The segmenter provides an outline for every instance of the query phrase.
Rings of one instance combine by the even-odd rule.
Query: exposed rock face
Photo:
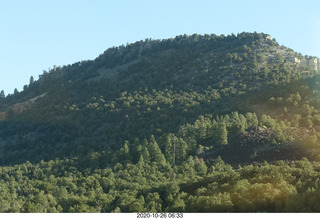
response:
[[[320,58],[315,57],[305,56],[299,55],[292,50],[288,48],[283,47],[282,46],[280,50],[278,47],[271,47],[273,48],[268,47],[268,42],[272,41],[271,40],[271,36],[267,34],[264,40],[265,41],[260,42],[260,47],[256,48],[257,52],[263,53],[269,62],[273,63],[275,62],[279,62],[279,60],[284,60],[295,64],[300,67],[305,66],[310,68],[311,70],[320,71]],[[279,56],[284,59],[280,59],[278,57],[278,56]]]
[[[299,66],[306,66],[310,68],[311,70],[315,70],[316,71],[320,70],[320,59],[316,57],[312,57],[299,59],[300,58],[294,57],[286,57],[286,61],[297,64]]]
[[[314,57],[311,58],[303,58],[300,63],[300,65],[304,65],[309,67],[313,70],[314,70],[318,71],[316,70],[320,69],[319,63],[320,65],[320,60],[318,58]]]
[[[286,59],[284,60],[291,62],[291,63],[295,63],[299,65],[301,62],[302,61],[298,58],[294,57],[286,57]]]

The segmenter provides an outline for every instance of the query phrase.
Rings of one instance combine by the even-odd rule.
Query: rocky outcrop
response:
[[[296,64],[301,67],[303,66],[307,66],[308,67],[312,70],[318,71],[319,69],[320,71],[320,59],[316,57],[304,57],[300,59],[296,57],[289,57],[291,56],[287,57],[286,56],[285,60]]]
[[[314,70],[318,71],[320,68],[320,59],[319,59],[315,57],[311,57],[309,58],[305,58],[301,59],[300,66],[307,66],[311,68],[313,70]]]
[[[257,127],[243,132],[238,136],[238,144],[240,144],[240,147],[251,147],[249,148],[255,147],[258,145],[262,145],[270,142],[270,138],[273,132],[271,129],[264,127]]]

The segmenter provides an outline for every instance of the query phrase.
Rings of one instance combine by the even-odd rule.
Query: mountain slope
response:
[[[16,137],[6,137],[12,134],[6,130],[3,135],[8,139],[7,156],[13,153],[23,154],[22,160],[35,159],[52,159],[57,156],[61,158],[94,151],[118,151],[126,139],[131,142],[136,138],[142,140],[153,135],[160,137],[166,133],[177,132],[180,126],[189,123],[194,123],[198,116],[209,114],[214,117],[235,111],[244,112],[251,103],[241,107],[244,98],[247,103],[252,95],[271,96],[270,90],[279,91],[275,88],[284,86],[315,74],[314,67],[287,60],[306,59],[286,47],[281,47],[268,35],[243,33],[236,36],[225,36],[206,35],[180,36],[173,39],[158,41],[147,40],[124,46],[109,49],[93,61],[85,61],[62,67],[56,67],[49,72],[41,75],[39,80],[30,85],[24,92],[5,98],[3,105],[8,105],[7,114],[17,114],[17,110],[12,111],[17,101],[22,102],[40,95],[48,94],[41,98],[28,110],[19,115],[12,115],[12,121],[18,122],[21,129],[22,133],[15,133]],[[3,124],[12,124],[11,118]],[[30,141],[29,135],[34,136],[34,141]],[[47,151],[49,147],[51,152],[49,158]],[[17,159],[9,158],[10,162]],[[249,112],[255,112],[249,107]],[[16,130],[15,124],[12,129]]]
[[[162,212],[210,212],[267,211],[271,212],[294,211],[317,211],[319,192],[319,175],[320,101],[319,58],[303,56],[279,44],[267,34],[253,33],[242,33],[237,35],[220,36],[212,35],[186,35],[164,40],[147,40],[109,49],[94,60],[75,63],[67,66],[55,67],[25,87],[24,91],[0,99],[0,186],[4,192],[0,199],[0,212]]]

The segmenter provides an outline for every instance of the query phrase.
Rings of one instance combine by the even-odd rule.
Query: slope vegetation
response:
[[[1,185],[5,194],[0,199],[2,212],[95,212],[190,211],[194,212],[259,211],[317,211],[319,164],[320,111],[319,92],[319,72],[315,57],[303,56],[279,44],[267,34],[253,33],[242,33],[237,35],[219,36],[213,35],[186,35],[164,40],[147,40],[109,49],[94,60],[83,61],[66,66],[56,67],[40,75],[39,79],[26,86],[24,91],[0,99],[0,110],[5,116],[0,123],[0,139]],[[295,197],[303,197],[298,202]]]

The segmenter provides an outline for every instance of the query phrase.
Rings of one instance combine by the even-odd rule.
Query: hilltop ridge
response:
[[[294,64],[290,68],[297,66],[300,68],[305,68],[305,72],[309,70],[313,70],[317,71],[319,63],[318,58],[305,56],[296,53],[292,50],[278,44],[275,40],[271,40],[271,36],[267,34],[249,33],[244,32],[237,35],[219,36],[214,34],[210,35],[182,35],[174,38],[163,40],[154,40],[148,39],[134,43],[108,49],[102,54],[94,60],[83,61],[65,66],[54,66],[49,72],[45,71],[33,85],[17,96],[24,96],[33,92],[38,93],[23,99],[26,100],[43,93],[49,89],[55,89],[50,85],[55,84],[56,88],[61,86],[65,87],[69,87],[78,83],[86,85],[91,82],[104,81],[109,84],[115,83],[117,90],[128,83],[130,89],[133,84],[133,80],[139,80],[135,89],[142,87],[153,86],[161,86],[169,88],[171,85],[180,86],[179,89],[188,86],[195,86],[198,81],[193,79],[206,77],[210,82],[214,82],[212,75],[217,71],[227,71],[230,66],[228,76],[234,76],[234,72],[239,71],[238,74],[244,73],[249,65],[255,64],[255,71],[261,71],[266,64],[274,65],[285,61]],[[136,72],[137,68],[145,67],[140,73]],[[207,84],[198,84],[204,88]],[[222,80],[221,75],[216,75]],[[162,81],[158,84],[156,81]],[[179,81],[179,83],[173,83]]]

